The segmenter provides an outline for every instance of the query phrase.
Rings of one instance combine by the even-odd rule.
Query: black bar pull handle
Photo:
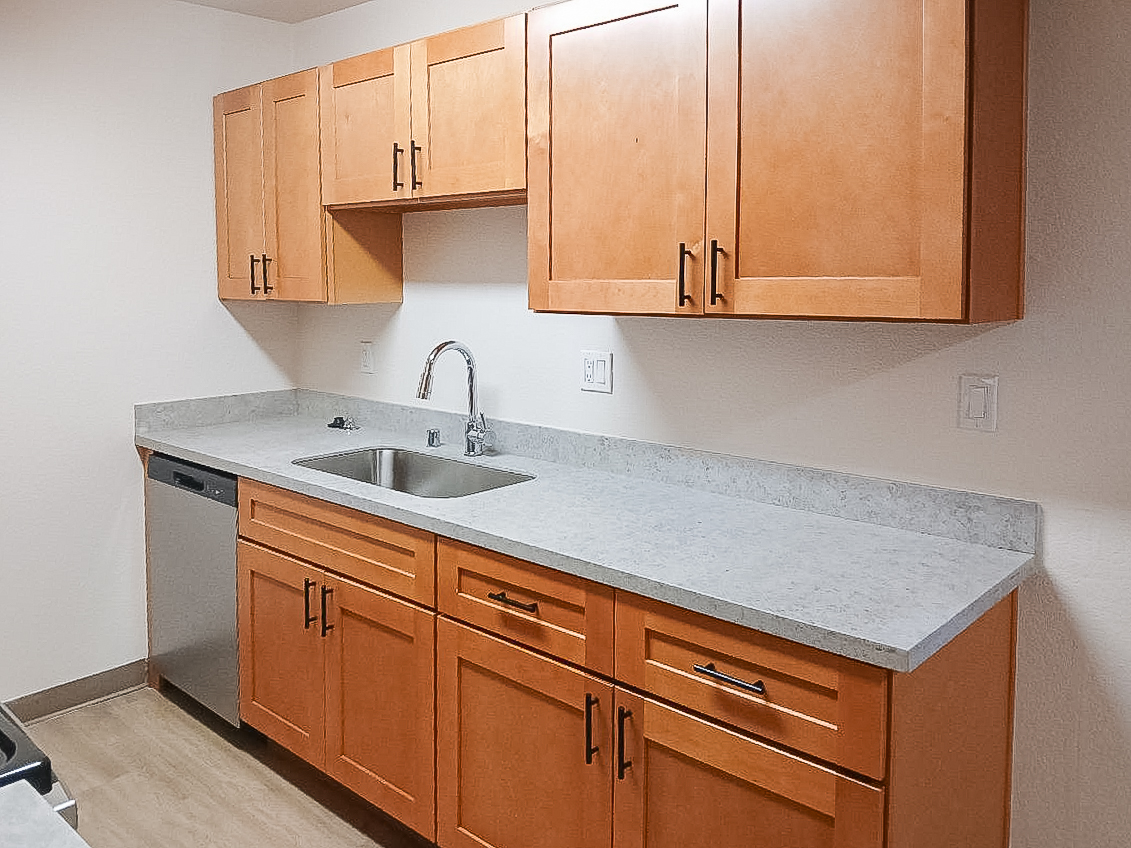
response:
[[[422,151],[422,147],[416,145],[414,140],[410,140],[411,187],[413,191],[422,188],[423,184],[418,178],[417,163],[417,154]]]
[[[626,759],[625,752],[625,728],[628,718],[632,716],[632,711],[620,705],[618,713],[617,780],[624,780],[626,771],[632,767],[632,761]]]
[[[585,761],[587,765],[592,764],[594,755],[598,753],[600,747],[593,744],[593,709],[599,702],[599,698],[587,692],[586,694],[585,715]]]
[[[724,300],[723,296],[718,289],[718,258],[720,254],[726,255],[725,249],[720,246],[718,240],[712,240],[711,245],[711,281],[710,304],[715,306],[718,301]]]
[[[704,665],[696,664],[692,666],[694,671],[712,678],[729,684],[761,696],[765,695],[765,686],[763,680],[758,680],[752,683],[717,670],[715,664],[711,662]]]
[[[394,141],[393,146],[392,171],[392,188],[395,193],[404,187],[404,182],[399,179],[399,157],[405,151]]]
[[[334,629],[334,625],[328,622],[327,611],[327,598],[333,594],[333,588],[323,585],[321,588],[321,613],[322,617],[321,636],[325,637],[330,630]]]
[[[492,600],[532,613],[538,613],[538,606],[537,602],[525,603],[507,596],[505,591],[500,591],[496,593],[488,593],[487,597]]]
[[[262,254],[263,289],[264,293],[271,293],[275,288],[268,283],[268,265],[272,260],[266,254]]]
[[[250,274],[251,294],[253,295],[258,294],[259,290],[256,284],[256,267],[259,261],[258,257],[253,254],[250,257]]]
[[[679,246],[678,285],[678,306],[683,307],[694,299],[686,292],[686,259],[693,256],[692,251],[688,250],[686,244],[681,242]]]
[[[304,629],[309,629],[312,624],[317,621],[317,617],[311,615],[311,599],[310,590],[316,586],[316,582],[308,578],[304,579]]]

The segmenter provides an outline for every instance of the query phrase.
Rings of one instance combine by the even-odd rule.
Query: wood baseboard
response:
[[[128,664],[15,699],[6,705],[21,721],[29,722],[115,694],[146,685],[148,673],[148,660],[141,659]]]

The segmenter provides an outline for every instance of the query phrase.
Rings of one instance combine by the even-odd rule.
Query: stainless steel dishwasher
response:
[[[146,521],[149,566],[150,660],[157,674],[234,725],[239,725],[238,694],[238,654],[236,634],[236,588],[237,480],[233,475],[156,453],[149,458],[146,485]]]

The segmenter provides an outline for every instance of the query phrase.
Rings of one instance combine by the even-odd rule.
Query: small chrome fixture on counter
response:
[[[421,375],[417,393],[418,399],[427,400],[430,396],[432,388],[433,371],[436,359],[447,350],[456,350],[462,354],[467,364],[469,408],[465,434],[466,439],[465,456],[481,456],[486,448],[494,446],[494,432],[487,427],[484,416],[479,412],[476,378],[476,367],[474,358],[467,346],[457,341],[446,341],[436,346],[428,355]]]
[[[428,447],[437,447],[441,446],[441,434],[439,428],[430,428],[427,432],[427,443]]]

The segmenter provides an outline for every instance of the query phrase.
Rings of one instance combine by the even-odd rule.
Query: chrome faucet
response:
[[[418,399],[426,400],[431,396],[434,364],[437,358],[447,350],[456,350],[462,354],[467,364],[469,409],[465,433],[465,456],[481,456],[486,448],[494,445],[495,433],[486,426],[485,418],[479,410],[476,377],[476,367],[474,357],[467,346],[457,341],[446,341],[436,346],[428,355],[420,379],[417,392]]]

